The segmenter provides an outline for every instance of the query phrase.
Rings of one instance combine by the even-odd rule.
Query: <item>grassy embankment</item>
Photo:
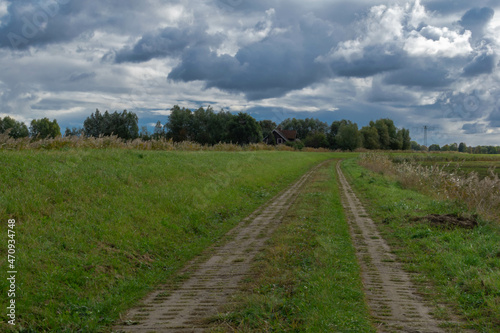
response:
[[[478,226],[473,229],[468,229],[438,226],[423,219],[417,221],[411,217],[422,217],[431,214],[455,214],[459,216],[470,216],[476,212],[467,209],[465,202],[444,200],[437,194],[425,195],[414,190],[404,188],[397,179],[367,170],[359,166],[354,159],[344,162],[344,169],[354,188],[364,200],[371,215],[378,224],[384,235],[407,269],[415,274],[415,279],[421,283],[421,292],[437,306],[436,316],[450,319],[450,312],[459,313],[468,322],[468,326],[480,332],[499,332],[500,326],[500,225],[497,221],[489,221],[480,218]]]
[[[173,277],[176,270],[220,237],[244,217],[296,179],[314,165],[333,155],[286,152],[163,152],[114,149],[71,149],[64,151],[0,151],[0,220],[7,237],[7,219],[16,218],[16,266],[18,273],[16,300],[17,328],[24,328],[26,332],[94,332],[103,330],[116,320],[118,315],[159,284]],[[8,288],[6,278],[0,279],[0,294],[5,295]],[[1,315],[0,331],[8,331],[7,316]],[[0,249],[0,257],[7,259],[7,241]],[[0,269],[4,275],[7,270],[6,260],[2,259]],[[5,297],[0,305],[6,309]]]
[[[215,325],[213,332],[376,332],[371,325],[367,308],[365,303],[359,269],[342,206],[335,171],[335,162],[323,167],[301,192],[295,204],[284,218],[280,226],[273,235],[266,250],[258,259],[255,265],[256,277],[246,284],[243,292],[238,296],[236,305],[228,308],[224,314],[214,319]]]

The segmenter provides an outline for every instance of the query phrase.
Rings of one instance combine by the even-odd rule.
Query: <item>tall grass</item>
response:
[[[0,150],[44,150],[78,148],[100,149],[115,148],[142,150],[148,151],[152,150],[163,151],[294,151],[294,148],[286,145],[278,145],[274,146],[260,143],[241,145],[226,143],[220,143],[213,145],[203,145],[192,141],[174,142],[171,140],[162,139],[158,140],[144,140],[139,138],[134,140],[125,140],[121,139],[116,136],[82,137],[73,136],[65,137],[50,138],[38,140],[34,140],[27,138],[14,139],[5,134],[0,134]],[[301,150],[305,152],[330,152],[330,150],[323,148],[314,148],[306,147]]]
[[[495,173],[490,171],[490,176],[482,178],[475,172],[471,172],[467,174],[460,174],[457,172],[451,172],[445,171],[446,165],[434,165],[427,167],[415,162],[407,161],[403,161],[399,163],[393,163],[387,155],[370,153],[360,155],[360,164],[373,171],[391,175],[395,177],[403,187],[420,190],[433,195],[441,199],[456,200],[465,204],[470,211],[474,211],[489,219],[498,221],[500,218],[500,177]]]

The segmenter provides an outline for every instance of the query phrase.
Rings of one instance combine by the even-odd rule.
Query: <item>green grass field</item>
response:
[[[397,181],[359,166],[351,154],[262,151],[256,152],[167,152],[118,149],[71,149],[43,151],[0,151],[0,221],[4,231],[4,245],[0,245],[0,271],[7,272],[7,220],[16,218],[16,299],[17,329],[22,332],[107,332],[120,315],[158,285],[175,279],[177,271],[188,261],[219,239],[238,222],[321,161],[333,158],[344,158],[343,167],[354,188],[364,199],[370,213],[407,269],[414,273],[423,293],[436,304],[438,317],[447,318],[456,311],[478,332],[497,332],[500,328],[500,225],[494,221],[479,220],[479,226],[471,230],[456,228],[446,229],[424,221],[412,221],[411,217],[432,214],[470,214],[462,203],[440,200],[403,188]],[[373,332],[361,289],[359,272],[340,200],[334,167],[332,163],[329,168],[323,168],[304,189],[256,265],[259,274],[247,286],[250,296],[242,294],[240,306],[214,321],[222,326],[232,325],[243,331],[257,331],[262,324],[271,331],[310,332],[335,331]],[[9,287],[6,277],[0,280],[0,293],[5,295]],[[9,331],[4,314],[0,320],[0,331]],[[471,160],[472,163],[489,163],[495,160]],[[7,308],[3,297],[0,306]]]
[[[16,219],[16,267],[18,271],[16,297],[17,328],[29,332],[94,332],[102,330],[116,320],[119,313],[131,306],[157,285],[169,279],[178,269],[225,233],[239,221],[318,163],[334,155],[326,153],[267,152],[161,152],[112,149],[105,150],[69,149],[71,150],[0,152],[0,221],[3,226],[5,245],[0,247],[2,273],[6,273],[7,243],[7,219]],[[0,280],[0,294],[6,294],[8,287],[7,279]],[[0,331],[8,330],[7,317],[1,315]],[[7,307],[3,297],[1,307]]]

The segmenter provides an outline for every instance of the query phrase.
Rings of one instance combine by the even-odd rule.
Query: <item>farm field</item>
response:
[[[329,153],[261,152],[161,152],[114,149],[100,150],[71,149],[51,151],[0,152],[0,220],[17,219],[16,233],[18,281],[17,300],[18,328],[39,332],[96,332],[117,320],[117,315],[136,302],[153,288],[173,274],[189,260],[218,239],[244,217],[321,161],[336,156]],[[0,293],[5,294],[8,288],[7,280],[0,281]],[[7,331],[6,318],[2,317],[0,331]],[[0,248],[1,257],[6,257],[7,248]],[[6,273],[6,262],[2,260],[0,269]]]
[[[500,176],[500,155],[469,154],[457,153],[407,153],[405,154],[398,153],[390,155],[394,162],[400,162],[404,161],[411,162],[416,162],[428,167],[436,165],[443,168],[448,172],[467,174],[472,172],[476,172],[480,178],[491,176],[491,171]]]

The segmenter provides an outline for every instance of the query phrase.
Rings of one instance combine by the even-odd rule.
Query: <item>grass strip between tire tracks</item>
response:
[[[359,269],[341,202],[334,161],[318,171],[301,191],[295,203],[271,238],[269,246],[255,263],[256,273],[255,278],[247,282],[243,292],[236,297],[236,305],[231,306],[215,319],[214,332],[373,332],[362,288]]]

